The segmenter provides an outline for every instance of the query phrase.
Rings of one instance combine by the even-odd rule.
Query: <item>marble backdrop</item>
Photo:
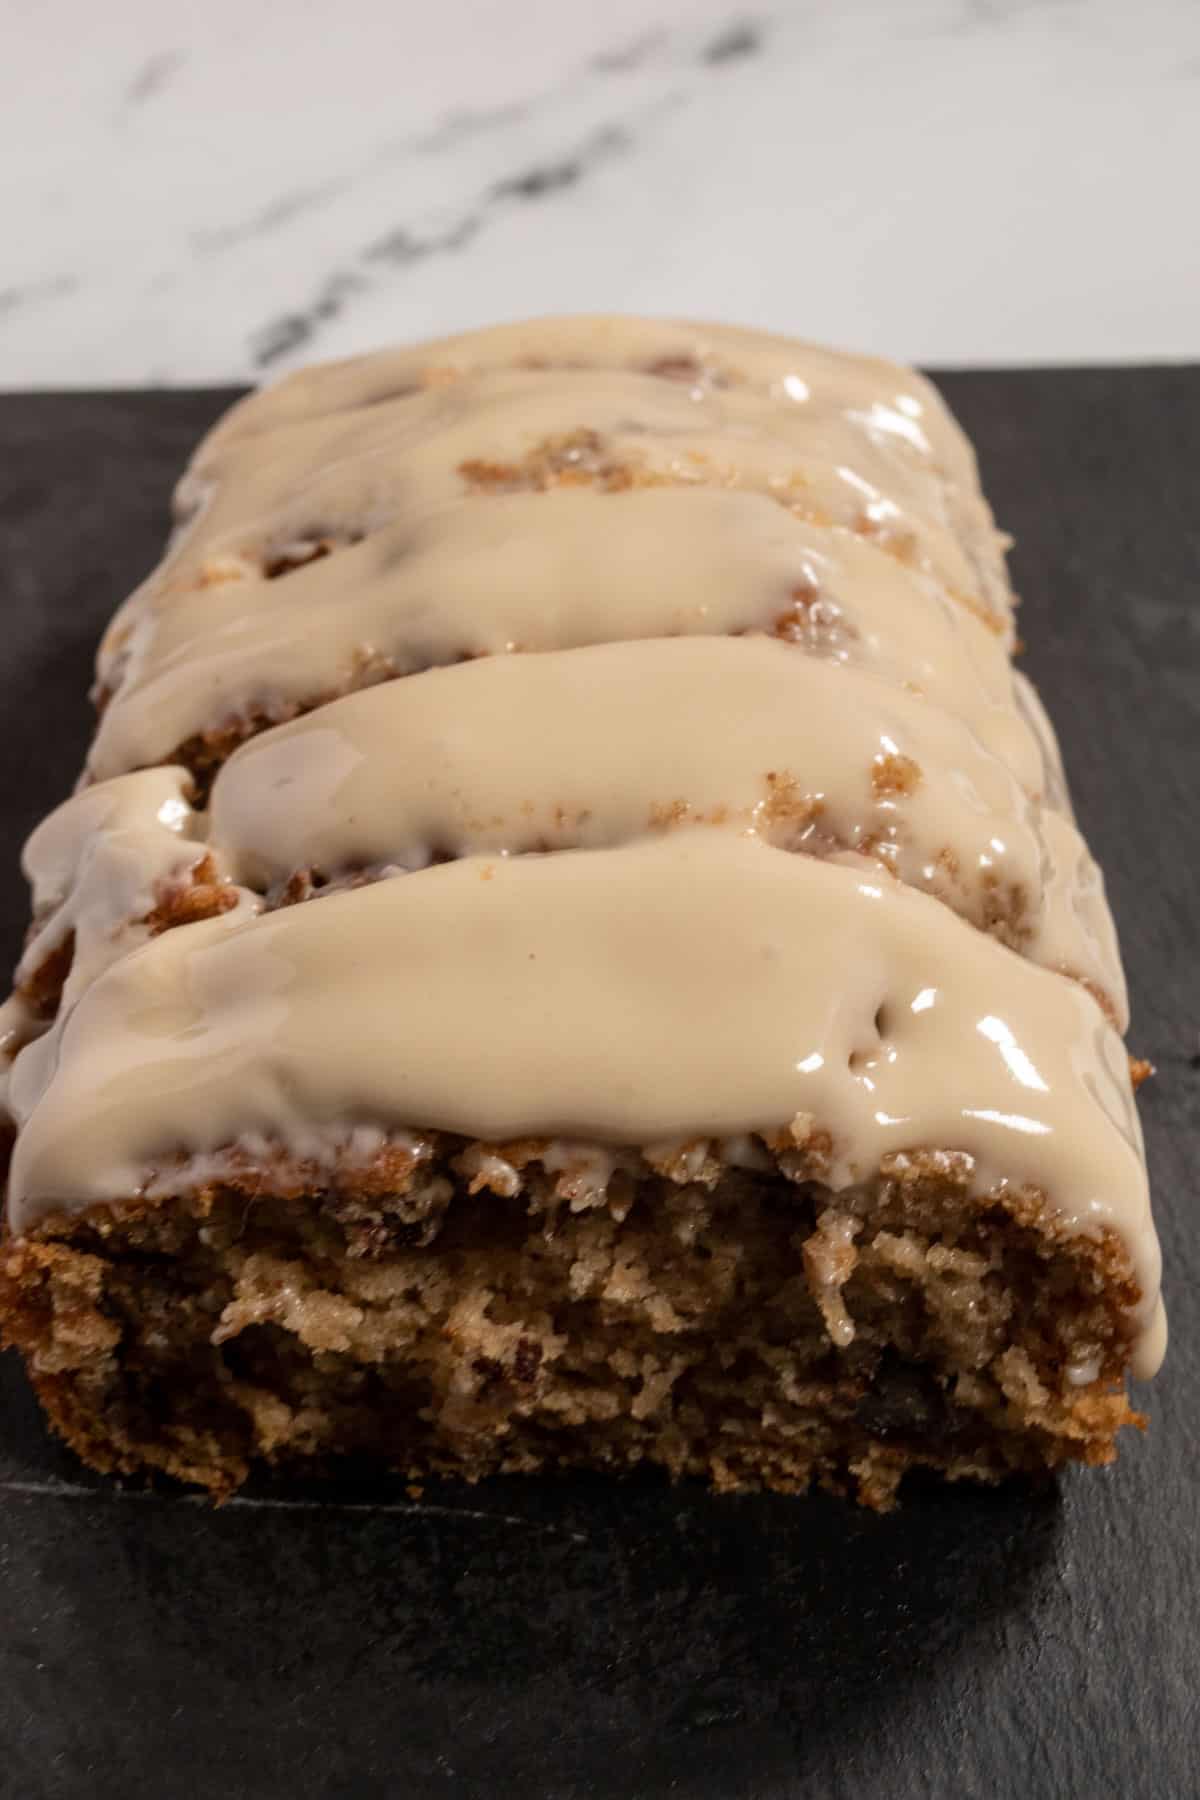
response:
[[[1187,0],[752,0],[402,0],[109,0],[1,0],[0,148],[6,222],[0,254],[0,386],[217,382],[266,377],[298,361],[531,312],[626,309],[727,317],[941,364],[1200,357],[1200,4]]]

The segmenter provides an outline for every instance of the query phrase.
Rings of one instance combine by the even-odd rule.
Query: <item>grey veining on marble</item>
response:
[[[333,10],[281,0],[210,0],[202,10],[165,8],[150,0],[86,10],[73,0],[5,0],[6,54],[0,61],[0,167],[7,178],[0,280],[0,386],[180,383],[260,378],[304,360],[528,313],[610,309],[720,316],[941,364],[1144,360],[1200,356],[1200,239],[1193,182],[1200,164],[1200,6],[1189,0],[712,0],[344,0]]]

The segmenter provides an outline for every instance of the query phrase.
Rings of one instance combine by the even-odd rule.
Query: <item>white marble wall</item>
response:
[[[0,386],[221,381],[266,376],[296,361],[531,312],[626,309],[727,317],[941,364],[1200,358],[1200,2],[1188,0],[744,0],[528,0],[68,0],[0,0],[0,162],[6,197],[0,269]]]

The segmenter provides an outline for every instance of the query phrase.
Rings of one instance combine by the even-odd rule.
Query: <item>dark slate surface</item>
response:
[[[1197,785],[1200,781],[1200,370],[954,374],[944,388],[977,442],[997,514],[1019,537],[1014,562],[1032,671],[1051,703],[1084,825],[1108,871],[1137,1009],[1133,1045],[1160,1067],[1142,1105],[1167,1264],[1174,1347],[1148,1399],[1153,1426],[1115,1469],[997,1493],[922,1489],[882,1520],[825,1499],[725,1498],[647,1481],[502,1481],[468,1492],[312,1494],[263,1490],[222,1510],[95,1481],[46,1440],[18,1368],[0,1358],[0,1793],[26,1800],[130,1800],[142,1796],[402,1800],[444,1795],[569,1800],[639,1797],[1073,1797],[1171,1800],[1200,1793],[1197,1332],[1200,1259],[1190,1186],[1200,1144]],[[0,568],[3,582],[0,918],[10,959],[26,917],[15,861],[22,834],[70,785],[85,746],[90,650],[108,611],[156,557],[170,482],[194,438],[229,396],[211,393],[12,397],[0,401]]]

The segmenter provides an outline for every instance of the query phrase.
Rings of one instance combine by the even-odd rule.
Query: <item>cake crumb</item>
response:
[[[878,754],[873,761],[871,779],[872,787],[877,800],[910,795],[915,792],[922,779],[922,772],[919,764],[913,759],[904,754],[891,752]]]

